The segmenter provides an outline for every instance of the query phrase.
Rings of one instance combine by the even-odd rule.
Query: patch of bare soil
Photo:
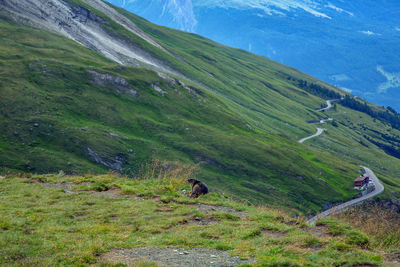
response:
[[[121,189],[117,187],[113,186],[109,189],[105,191],[79,191],[73,190],[73,186],[80,185],[88,185],[92,184],[90,182],[74,183],[66,183],[66,182],[54,184],[45,182],[39,178],[34,178],[24,183],[28,183],[30,184],[35,183],[39,183],[48,188],[64,189],[64,192],[70,194],[82,192],[87,192],[92,194],[96,196],[100,196],[110,198],[116,198],[129,197],[133,198],[137,200],[145,200],[144,198],[133,195],[125,195],[121,193]]]
[[[124,194],[120,188],[115,186],[113,186],[107,190],[103,191],[88,191],[92,194],[96,196],[98,196],[110,198],[132,198],[136,200],[152,200],[159,199],[159,197],[155,197],[150,199],[147,199],[143,197],[131,194]]]
[[[361,265],[352,265],[352,267],[377,267],[378,265],[363,264]]]
[[[92,184],[92,182],[77,182],[79,183],[74,183],[74,185],[87,185],[88,186]]]
[[[199,225],[203,226],[207,225],[211,225],[219,223],[219,221],[217,218],[211,217],[193,217],[195,218],[191,218],[184,222],[186,223],[183,224],[195,225]]]
[[[324,243],[317,243],[319,244],[305,246],[305,248],[313,252],[316,252],[324,249],[328,246]]]
[[[117,187],[113,186],[107,190],[103,191],[90,191],[93,195],[105,197],[112,198],[120,198],[124,196],[121,193],[121,189]]]
[[[235,266],[241,264],[254,262],[254,260],[242,260],[237,256],[230,256],[227,252],[218,250],[201,248],[196,248],[188,250],[181,248],[176,249],[172,248],[144,247],[131,249],[114,250],[101,256],[100,262],[115,263],[123,263],[133,267],[136,261],[148,261],[155,262],[163,266],[174,267],[183,267],[181,266],[189,267],[222,266],[226,267]]]
[[[88,213],[81,212],[76,214],[75,213],[74,218],[82,218],[88,216]]]
[[[263,234],[269,237],[276,239],[282,238],[286,236],[286,233],[277,231],[274,231],[265,229],[261,231]]]
[[[46,183],[40,178],[33,178],[23,183],[30,184],[39,183],[41,184]]]
[[[117,216],[112,216],[108,218],[110,221],[114,221],[119,219],[119,217]]]
[[[305,230],[310,233],[314,236],[318,238],[326,239],[327,238],[332,236],[333,235],[329,234],[329,229],[325,226],[313,226],[315,227],[310,227]]]
[[[70,194],[75,193],[77,192],[72,190],[72,186],[76,184],[68,183],[64,182],[55,184],[45,182],[45,181],[40,178],[33,178],[29,180],[24,183],[31,184],[37,183],[41,184],[46,187],[51,188],[60,189],[64,189],[64,192]]]
[[[388,266],[400,266],[400,251],[392,253],[390,253],[385,255],[384,257],[385,261],[385,265]]]
[[[167,206],[162,206],[158,208],[153,212],[162,213],[170,213],[174,212],[174,209],[171,208]]]
[[[60,189],[64,189],[64,192],[68,194],[76,193],[76,191],[73,191],[72,188],[72,184],[63,182],[63,183],[54,184],[48,183],[44,183],[42,184],[46,187]]]
[[[247,212],[237,211],[234,209],[229,207],[221,206],[217,206],[205,204],[198,203],[200,204],[195,204],[195,208],[200,211],[207,214],[209,213],[216,212],[220,212],[229,213],[240,217],[244,217],[248,215],[248,213]]]

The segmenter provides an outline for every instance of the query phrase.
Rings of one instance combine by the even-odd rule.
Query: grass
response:
[[[70,174],[104,174],[110,168],[96,162],[89,154],[89,148],[102,158],[103,162],[116,163],[116,159],[122,159],[123,174],[134,177],[140,174],[142,166],[156,159],[176,161],[199,166],[197,176],[213,188],[235,198],[255,204],[266,204],[300,214],[316,213],[325,203],[348,200],[356,194],[351,185],[361,163],[376,171],[390,191],[399,192],[398,180],[399,168],[398,160],[386,154],[362,135],[377,139],[385,131],[396,137],[396,131],[364,114],[338,106],[337,110],[328,113],[336,119],[339,127],[327,125],[328,131],[323,137],[298,145],[297,140],[315,132],[315,127],[305,122],[317,119],[322,115],[315,110],[326,101],[299,88],[297,80],[307,81],[338,92],[339,90],[298,71],[244,51],[223,46],[199,36],[154,25],[122,9],[118,9],[166,49],[168,53],[149,45],[116,23],[108,24],[106,31],[112,31],[115,36],[138,45],[189,79],[174,77],[195,88],[189,91],[179,84],[173,84],[161,78],[153,71],[138,67],[119,66],[90,50],[72,41],[53,34],[0,20],[0,93],[0,127],[5,130],[0,132],[0,174],[14,173],[22,171],[36,173],[56,173],[60,170]],[[117,91],[112,85],[102,86],[94,84],[88,69],[124,78],[140,96],[135,98]],[[106,16],[78,0],[70,0],[72,4],[85,6],[100,16]],[[167,93],[164,97],[151,88],[151,84],[157,84]],[[362,131],[361,122],[374,131]],[[105,184],[96,184],[97,190],[106,190]]]
[[[1,153],[2,172],[12,169],[28,171],[35,173],[56,172],[62,170],[67,173],[107,173],[107,167],[95,163],[88,154],[88,147],[108,162],[113,162],[116,155],[123,155],[125,162],[124,173],[133,176],[140,172],[140,167],[156,158],[175,160],[200,165],[198,176],[215,188],[223,186],[224,193],[236,196],[242,195],[253,203],[270,202],[273,206],[279,198],[285,206],[302,211],[318,210],[322,204],[329,201],[350,198],[353,192],[333,182],[327,189],[326,183],[315,182],[314,174],[325,172],[327,180],[352,179],[355,167],[341,162],[349,167],[345,170],[335,170],[334,158],[327,155],[327,159],[322,161],[310,150],[275,134],[256,128],[255,133],[246,127],[247,119],[233,109],[225,99],[206,91],[198,95],[193,95],[179,86],[171,86],[151,71],[140,68],[115,69],[116,65],[73,42],[51,34],[2,22],[0,26],[3,38],[1,48],[2,102],[1,125],[5,130],[1,136]],[[96,69],[100,72],[124,77],[140,96],[135,98],[119,93],[112,88],[96,86],[87,70]],[[163,98],[149,86],[156,82],[169,93]],[[327,192],[321,199],[318,195],[318,188]],[[300,150],[311,157],[307,158],[299,155]],[[292,179],[300,175],[304,180]],[[72,58],[65,59],[68,53]],[[8,67],[12,62],[13,68]]]
[[[340,228],[339,233],[321,237],[315,236],[301,218],[296,219],[279,210],[275,210],[262,206],[254,206],[234,201],[224,195],[214,192],[196,199],[188,198],[181,190],[190,190],[185,180],[190,174],[191,167],[172,164],[156,162],[144,172],[142,176],[132,179],[113,174],[102,175],[70,176],[63,174],[8,176],[0,181],[0,264],[4,266],[61,265],[83,266],[100,263],[101,255],[113,249],[119,249],[150,246],[184,248],[209,248],[226,251],[231,255],[256,259],[255,266],[319,266],[367,264],[377,266],[382,265],[382,257],[379,252],[374,252],[374,244],[354,227],[337,225],[334,221],[329,221],[329,228]],[[224,212],[218,211],[205,212],[195,208],[199,203],[216,207],[220,205],[231,208]],[[67,195],[63,189],[51,187],[43,183],[54,184],[71,184],[75,193]],[[98,194],[98,184],[116,192],[112,197]],[[194,218],[200,218],[216,222],[208,225],[198,225],[193,223]],[[156,266],[155,263],[143,261],[138,266]],[[104,266],[124,266],[117,263],[104,263]],[[165,171],[165,164],[169,166],[169,170]]]
[[[375,203],[372,202],[350,210],[343,214],[336,216],[340,219],[359,229],[366,234],[371,237],[371,242],[373,246],[382,250],[396,252],[400,246],[400,228],[399,224],[400,218],[399,214],[391,210],[383,208]]]

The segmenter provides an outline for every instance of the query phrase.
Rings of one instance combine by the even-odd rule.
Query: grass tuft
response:
[[[368,245],[375,248],[387,250],[397,250],[400,246],[400,215],[394,211],[386,209],[375,203],[368,202],[367,204],[359,207],[353,208],[342,214],[337,216],[341,220],[361,230],[364,234],[358,233],[348,237],[355,243],[362,246],[366,246]]]

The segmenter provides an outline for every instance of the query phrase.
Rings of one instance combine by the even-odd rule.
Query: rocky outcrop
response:
[[[151,84],[151,87],[156,91],[164,96],[167,92],[160,88],[158,83],[155,83]]]
[[[166,81],[170,86],[174,86],[178,84],[180,82],[176,79],[171,77],[166,74],[161,72],[157,72],[158,77],[159,77]]]
[[[134,43],[132,39],[123,38],[116,32],[109,30],[111,23],[107,20],[109,18],[118,23],[133,34],[138,36],[154,46],[165,51],[162,47],[143,32],[131,21],[100,0],[83,0],[87,5],[92,7],[74,5],[70,1],[57,0],[0,0],[0,15],[8,17],[18,23],[46,30],[62,35],[80,43],[85,46],[98,52],[108,58],[120,64],[146,66],[167,72],[176,73],[161,61]],[[94,9],[100,12],[93,12]]]
[[[112,8],[110,8],[110,6],[104,2],[100,0],[83,0],[83,1],[91,6],[96,7],[96,9],[107,15],[109,17],[121,25],[126,29],[131,32],[139,36],[143,39],[147,41],[147,42],[164,51],[167,52],[164,48],[146,34],[136,25],[130,20],[125,17]]]
[[[138,95],[137,91],[132,88],[129,84],[124,78],[119,76],[106,73],[100,73],[96,71],[92,70],[88,70],[88,73],[90,73],[92,77],[92,78],[91,82],[96,85],[99,86],[104,87],[108,87],[117,90],[118,92],[130,95],[134,97],[137,97]]]
[[[188,86],[182,81],[175,78],[173,78],[164,73],[158,72],[157,71],[157,75],[165,81],[171,86],[176,86],[178,85],[185,89],[190,93],[193,95],[199,95],[203,96],[204,94],[202,90],[198,88],[192,86]],[[153,89],[156,89],[153,87],[152,85]]]
[[[342,201],[337,201],[335,202],[330,202],[323,204],[322,209],[322,211],[328,210],[340,204],[345,203]]]
[[[122,173],[123,171],[123,166],[126,162],[125,156],[122,154],[120,154],[114,155],[114,161],[112,161],[104,159],[101,157],[91,149],[88,146],[87,151],[92,160],[98,163],[108,167],[111,169],[118,171]]]
[[[392,210],[398,213],[400,213],[400,203],[397,199],[391,198],[393,199],[385,200],[378,201],[378,204],[383,207],[383,208]]]

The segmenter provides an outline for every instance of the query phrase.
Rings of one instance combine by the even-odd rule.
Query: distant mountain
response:
[[[130,9],[140,10],[143,15],[151,20],[155,20],[159,21],[159,24],[170,25],[175,28],[191,32],[195,31],[197,25],[197,21],[193,12],[193,5],[191,0],[152,0],[148,1],[136,0],[120,0],[116,1],[110,1],[110,2],[125,8],[129,10]]]
[[[119,5],[156,23],[200,34],[227,45],[244,49],[270,58],[299,69],[380,105],[391,106],[400,111],[400,83],[400,68],[396,62],[400,62],[400,2],[396,0],[387,0],[383,1],[365,0],[346,1],[340,0],[325,1],[309,0],[249,0],[193,0],[167,1],[155,0],[151,1],[133,0],[108,0],[114,4]]]

